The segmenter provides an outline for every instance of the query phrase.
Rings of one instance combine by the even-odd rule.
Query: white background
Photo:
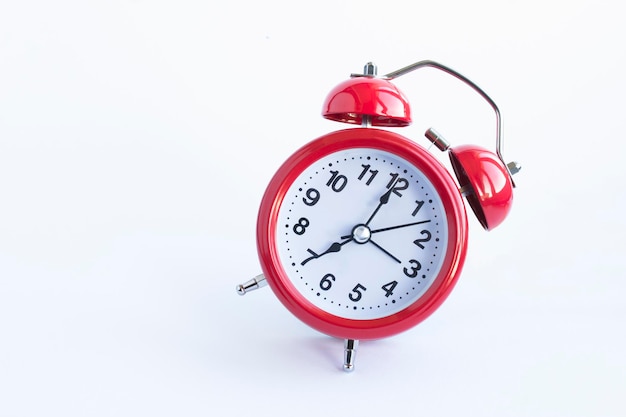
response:
[[[310,1],[125,1],[3,1],[0,7],[0,416],[15,416],[400,415],[457,416],[626,416],[625,254],[626,166],[624,162],[626,59],[623,8],[618,1]],[[422,59],[433,59],[459,70],[487,91],[502,110],[504,157],[522,162],[511,215],[498,229],[486,233],[470,215],[470,245],[465,271],[447,302],[424,323],[396,337],[361,344],[354,374],[340,372],[343,343],[315,332],[291,316],[267,288],[239,298],[233,288],[260,272],[255,243],[256,211],[266,185],[284,158],[311,139],[345,126],[321,118],[321,103],[332,87],[374,60],[381,75]],[[458,80],[426,68],[395,81],[412,102],[414,125],[396,131],[426,145],[423,132],[432,125],[454,144],[471,143],[494,148],[494,120],[490,107]]]

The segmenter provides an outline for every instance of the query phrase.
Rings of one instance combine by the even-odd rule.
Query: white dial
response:
[[[354,148],[329,154],[314,162],[298,176],[290,186],[279,208],[276,235],[277,252],[286,274],[302,296],[315,306],[335,316],[357,320],[367,320],[386,317],[405,309],[421,297],[439,274],[446,252],[448,235],[446,213],[441,198],[432,184],[419,168],[402,158],[382,150],[366,148]]]

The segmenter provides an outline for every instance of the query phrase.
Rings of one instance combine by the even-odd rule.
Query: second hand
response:
[[[370,230],[370,234],[386,231],[412,226],[427,223],[431,221],[432,220],[424,220],[422,221],[414,222],[400,225],[383,228],[372,230]],[[341,239],[346,239],[351,237],[353,235],[345,235],[347,236],[342,236]]]
[[[371,230],[370,233],[374,233],[386,231],[401,228],[417,225],[427,223],[431,221],[432,220],[424,220],[422,221],[414,222],[400,225],[383,228],[378,229],[374,230]]]

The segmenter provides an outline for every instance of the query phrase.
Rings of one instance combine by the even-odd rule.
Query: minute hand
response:
[[[383,228],[372,230],[369,232],[372,234],[385,231],[401,228],[427,223],[431,221],[432,220],[424,220],[422,221],[414,222],[400,225]]]
[[[431,221],[432,220],[425,220],[421,221],[410,223],[394,226],[383,228],[378,229],[374,230],[370,230],[370,234],[397,229],[412,226],[427,223]],[[341,239],[348,239],[352,236],[350,235],[345,235],[347,236],[342,236]]]

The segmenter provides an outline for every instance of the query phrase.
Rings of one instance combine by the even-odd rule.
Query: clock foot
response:
[[[357,346],[358,348],[359,340],[345,339],[344,344],[344,363],[343,367],[345,372],[352,372],[354,369],[354,365]]]
[[[261,274],[248,281],[244,283],[237,286],[236,289],[239,295],[244,295],[248,292],[261,288],[267,285],[267,282],[263,274]]]

